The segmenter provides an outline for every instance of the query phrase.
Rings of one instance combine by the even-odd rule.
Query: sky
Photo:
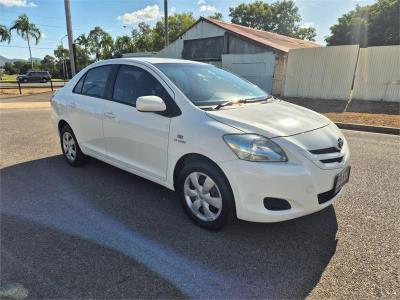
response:
[[[88,33],[94,26],[100,26],[114,38],[119,35],[130,34],[131,27],[136,27],[139,22],[144,21],[153,25],[163,16],[163,0],[70,0],[74,39],[81,33]],[[9,27],[19,14],[26,13],[32,22],[36,24],[42,32],[42,38],[38,45],[34,45],[32,49],[32,56],[42,58],[47,54],[53,55],[53,50],[62,43],[67,48],[66,30],[64,4],[64,0],[0,0],[0,24]],[[303,20],[301,26],[314,26],[318,32],[316,40],[319,44],[324,45],[324,37],[330,34],[329,27],[336,23],[338,17],[354,8],[356,4],[363,5],[372,4],[375,0],[295,0]],[[196,18],[203,16],[208,16],[216,12],[222,12],[225,21],[230,21],[229,12],[229,7],[234,7],[244,2],[251,2],[255,0],[168,0],[169,13],[192,12]],[[26,41],[22,40],[14,31],[10,45],[4,42],[0,44],[0,55],[9,58],[27,59],[29,55]],[[275,1],[267,0],[268,4]],[[129,26],[124,29],[124,25]]]

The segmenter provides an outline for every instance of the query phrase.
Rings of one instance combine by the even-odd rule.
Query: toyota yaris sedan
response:
[[[274,98],[255,85],[233,74],[208,64],[183,60],[156,58],[123,58],[98,62],[89,66],[80,72],[52,97],[52,117],[60,139],[63,154],[70,165],[79,166],[90,156],[157,183],[177,192],[187,215],[196,223],[209,229],[219,229],[235,217],[243,220],[259,222],[276,222],[292,219],[318,211],[332,204],[342,192],[350,174],[348,145],[341,131],[326,117],[305,108]]]

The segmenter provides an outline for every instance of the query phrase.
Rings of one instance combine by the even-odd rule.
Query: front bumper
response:
[[[237,214],[238,219],[257,222],[276,222],[283,221],[299,217],[319,211],[332,204],[341,194],[345,188],[344,186],[336,195],[333,192],[335,177],[344,169],[349,165],[350,154],[346,143],[342,150],[343,160],[334,166],[323,166],[305,155],[302,151],[296,150],[289,153],[289,161],[284,163],[273,163],[251,162],[237,159],[223,162],[219,165],[227,176],[232,188],[234,194]],[[290,203],[290,209],[282,210],[269,210],[264,205],[264,197],[283,199]],[[291,141],[287,139],[277,142],[281,145]]]
[[[319,204],[318,195],[329,191],[333,189],[335,176],[344,169],[323,170],[318,168],[311,162],[306,166],[287,163],[266,164],[249,162],[241,160],[236,160],[223,163],[222,167],[225,174],[231,174],[228,177],[234,194],[236,206],[237,216],[239,219],[257,222],[276,222],[288,220],[316,212],[332,204],[340,195],[343,191],[345,187],[329,201]],[[267,197],[283,199],[289,202],[291,208],[286,210],[274,211],[266,209],[263,200]]]

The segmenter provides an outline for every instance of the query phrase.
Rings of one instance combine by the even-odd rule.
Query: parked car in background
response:
[[[59,135],[62,151],[68,163],[73,166],[81,165],[88,155],[177,191],[185,211],[194,222],[209,229],[221,229],[232,217],[255,222],[274,222],[292,219],[318,211],[332,204],[338,197],[349,179],[350,169],[349,163],[350,153],[345,137],[335,124],[325,117],[315,112],[272,97],[255,85],[233,74],[208,64],[183,60],[156,58],[123,58],[103,61],[90,65],[79,73],[64,87],[56,92],[52,99],[52,119]]]
[[[17,76],[17,80],[20,82],[25,82],[23,83],[32,82],[40,82],[45,83],[51,80],[51,76],[49,72],[47,71],[30,71],[25,74]]]

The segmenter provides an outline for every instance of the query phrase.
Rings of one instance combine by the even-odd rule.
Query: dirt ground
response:
[[[20,91],[22,91],[22,95],[29,95],[43,93],[52,91],[51,90],[51,89],[47,87],[43,87],[45,88],[24,88]],[[0,97],[3,96],[7,96],[20,95],[19,90],[20,89],[1,89],[0,87]],[[56,90],[56,88],[53,89]]]
[[[379,126],[384,126],[391,127],[400,128],[400,115],[375,114],[361,113],[348,112],[344,113],[324,113],[325,117],[326,116],[335,122],[351,123],[368,125]]]

